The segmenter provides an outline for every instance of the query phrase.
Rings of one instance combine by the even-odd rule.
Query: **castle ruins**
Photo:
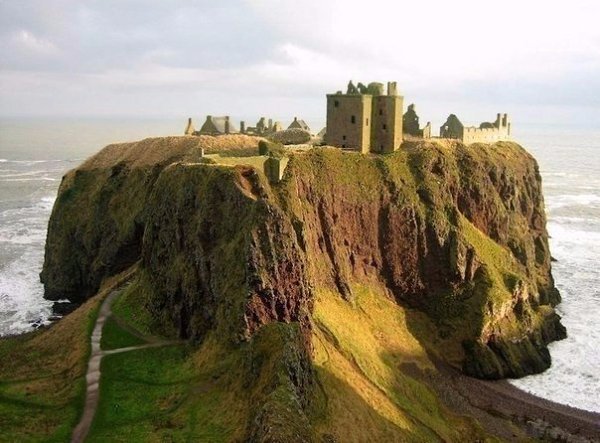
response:
[[[431,138],[431,131],[432,127],[431,122],[427,122],[424,128],[420,128],[419,117],[416,112],[416,108],[414,104],[408,106],[407,111],[403,117],[403,133],[410,136],[415,137],[425,138],[426,139]]]
[[[496,119],[493,123],[489,122],[482,122],[479,127],[465,127],[455,114],[450,114],[445,123],[440,127],[440,137],[445,138],[458,139],[462,141],[466,144],[477,143],[493,143],[497,141],[509,140],[511,133],[511,123],[508,114],[502,114],[498,113]]]
[[[432,126],[430,121],[421,129],[415,105],[410,103],[405,114],[403,107],[403,96],[398,93],[396,82],[388,82],[386,89],[382,83],[374,82],[367,84],[359,83],[355,86],[350,80],[345,93],[338,91],[333,94],[327,94],[326,128],[320,132],[316,138],[322,140],[325,144],[363,153],[387,153],[397,151],[404,138],[432,138]],[[478,126],[465,127],[455,114],[450,114],[446,121],[440,128],[440,138],[457,139],[466,144],[479,143],[491,143],[511,139],[511,123],[508,114],[498,114],[495,122],[483,122]],[[237,133],[267,137],[283,130],[282,124],[262,116],[255,126],[247,126],[242,120],[238,132],[229,116],[214,116],[208,115],[200,130],[196,130],[190,117],[185,130],[185,135],[221,135]],[[304,120],[295,117],[287,129],[305,131],[310,134],[310,129]]]
[[[381,83],[370,83],[366,86],[360,82],[355,86],[350,80],[345,94],[341,91],[327,95],[327,122],[324,140],[326,144],[363,153],[373,152],[380,153],[392,152],[398,149],[404,138],[432,138],[432,126],[430,121],[421,129],[414,104],[409,105],[407,111],[403,115],[403,97],[398,94],[396,82],[388,82],[386,93]],[[440,129],[440,138],[460,139],[465,144],[478,143],[490,143],[510,139],[511,125],[508,114],[498,114],[496,121],[492,123],[484,122],[478,127],[465,127],[455,115],[451,114],[446,122]]]
[[[383,153],[392,152],[398,149],[402,141],[402,123],[403,97],[398,94],[396,82],[388,82],[386,94],[382,83],[370,83],[367,87],[360,83],[356,86],[350,81],[345,95],[341,90],[334,94],[327,94],[327,121],[325,137],[325,143],[333,146],[337,146],[343,149],[357,150],[363,153],[374,152]]]
[[[266,136],[276,133],[285,129],[280,121],[274,121],[271,118],[261,117],[254,126],[246,126],[245,121],[240,121],[240,125],[239,132],[235,126],[230,116],[216,116],[208,115],[200,130],[195,129],[192,119],[188,117],[188,121],[184,133],[186,135],[210,135],[214,136],[232,134],[236,133],[249,135]],[[301,129],[310,133],[310,129],[304,121],[295,117],[293,122],[289,125],[288,129]]]

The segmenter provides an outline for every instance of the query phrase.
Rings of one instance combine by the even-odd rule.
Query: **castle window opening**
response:
[[[351,118],[351,123],[354,124],[356,123],[356,119],[355,115],[352,115]]]
[[[370,125],[369,124],[369,120],[370,119],[366,118],[366,126]]]
[[[338,108],[337,107],[339,106],[339,102],[340,101],[336,100],[334,102],[334,107]]]
[[[380,116],[383,115],[383,110],[381,109],[379,109],[379,114]]]
[[[344,140],[346,140],[346,135],[343,135],[342,138]]]
[[[387,125],[385,124],[383,124],[382,128],[384,129],[382,130],[387,130]]]

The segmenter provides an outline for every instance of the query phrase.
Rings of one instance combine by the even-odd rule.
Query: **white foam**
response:
[[[47,196],[41,198],[38,202],[28,207],[24,207],[9,209],[0,212],[0,246],[6,248],[12,245],[29,245],[43,247],[45,240],[48,220],[55,198]]]
[[[573,173],[561,172],[542,172],[541,175],[543,177],[578,177],[578,174]]]
[[[54,182],[59,180],[55,178],[45,177],[39,177],[37,178],[25,178],[5,179],[1,179],[0,182],[21,182],[40,181],[49,181]]]
[[[7,260],[0,269],[0,336],[19,333],[32,329],[32,322],[43,324],[47,323],[50,315],[52,303],[43,299],[43,287],[39,280],[39,273],[42,267],[47,225],[51,209],[55,198],[51,196],[43,196],[33,204],[16,208],[6,209],[0,213],[0,247],[5,252]]]
[[[566,223],[558,223],[550,222],[547,227],[554,244],[558,247],[562,245],[566,245],[569,243],[575,243],[587,249],[592,243],[600,243],[600,231],[577,229]]]
[[[551,235],[550,243],[552,255],[559,260],[553,266],[553,274],[563,299],[557,309],[567,330],[567,339],[553,343],[549,346],[552,359],[552,366],[543,373],[510,382],[524,390],[551,400],[583,409],[600,412],[600,352],[600,329],[598,325],[597,314],[600,310],[600,228],[600,212],[593,208],[600,203],[600,197],[597,193],[547,195],[547,206],[553,209],[564,208],[558,217],[550,211],[548,230]],[[563,187],[570,190],[578,188],[580,183],[562,183]],[[600,186],[594,189],[600,192]]]
[[[0,314],[0,336],[20,333],[32,329],[32,322],[46,323],[51,313],[52,302],[43,299],[43,287],[39,280],[39,273],[43,259],[42,250],[35,248],[31,248],[19,258],[0,270],[0,300],[2,307]]]
[[[550,211],[568,206],[581,206],[600,205],[600,195],[595,194],[591,193],[585,193],[581,194],[566,194],[555,196],[552,198],[548,198],[546,202],[546,206]]]
[[[33,165],[43,163],[69,162],[71,162],[71,160],[54,159],[46,160],[14,160],[0,159],[0,162],[4,162],[11,163],[26,165]]]
[[[29,171],[25,172],[11,171],[6,171],[5,169],[4,174],[0,174],[0,178],[5,179],[12,178],[29,177],[33,177],[47,174],[52,173],[52,171],[44,170]],[[10,173],[5,173],[8,172]]]

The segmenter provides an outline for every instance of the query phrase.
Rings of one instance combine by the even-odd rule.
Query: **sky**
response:
[[[319,125],[325,118],[325,94],[345,89],[350,78],[356,83],[397,81],[406,104],[415,102],[422,121],[432,120],[439,127],[449,113],[456,113],[466,125],[493,119],[497,112],[510,112],[515,127],[519,121],[529,124],[583,125],[600,128],[600,2],[596,0],[501,0],[421,0],[417,1],[281,0],[0,0],[0,116],[137,117],[180,118],[227,114],[253,122],[263,115],[285,121],[297,116]]]

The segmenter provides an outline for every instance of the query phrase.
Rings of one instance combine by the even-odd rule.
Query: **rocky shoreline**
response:
[[[529,436],[547,441],[555,441],[577,443],[600,442],[600,413],[581,409],[559,403],[528,393],[511,384],[506,380],[497,380],[491,381],[476,379],[462,374],[440,361],[436,361],[437,373],[419,375],[436,389],[441,398],[458,413],[473,416],[489,432],[509,440],[517,438],[514,432],[505,425],[508,419]]]

